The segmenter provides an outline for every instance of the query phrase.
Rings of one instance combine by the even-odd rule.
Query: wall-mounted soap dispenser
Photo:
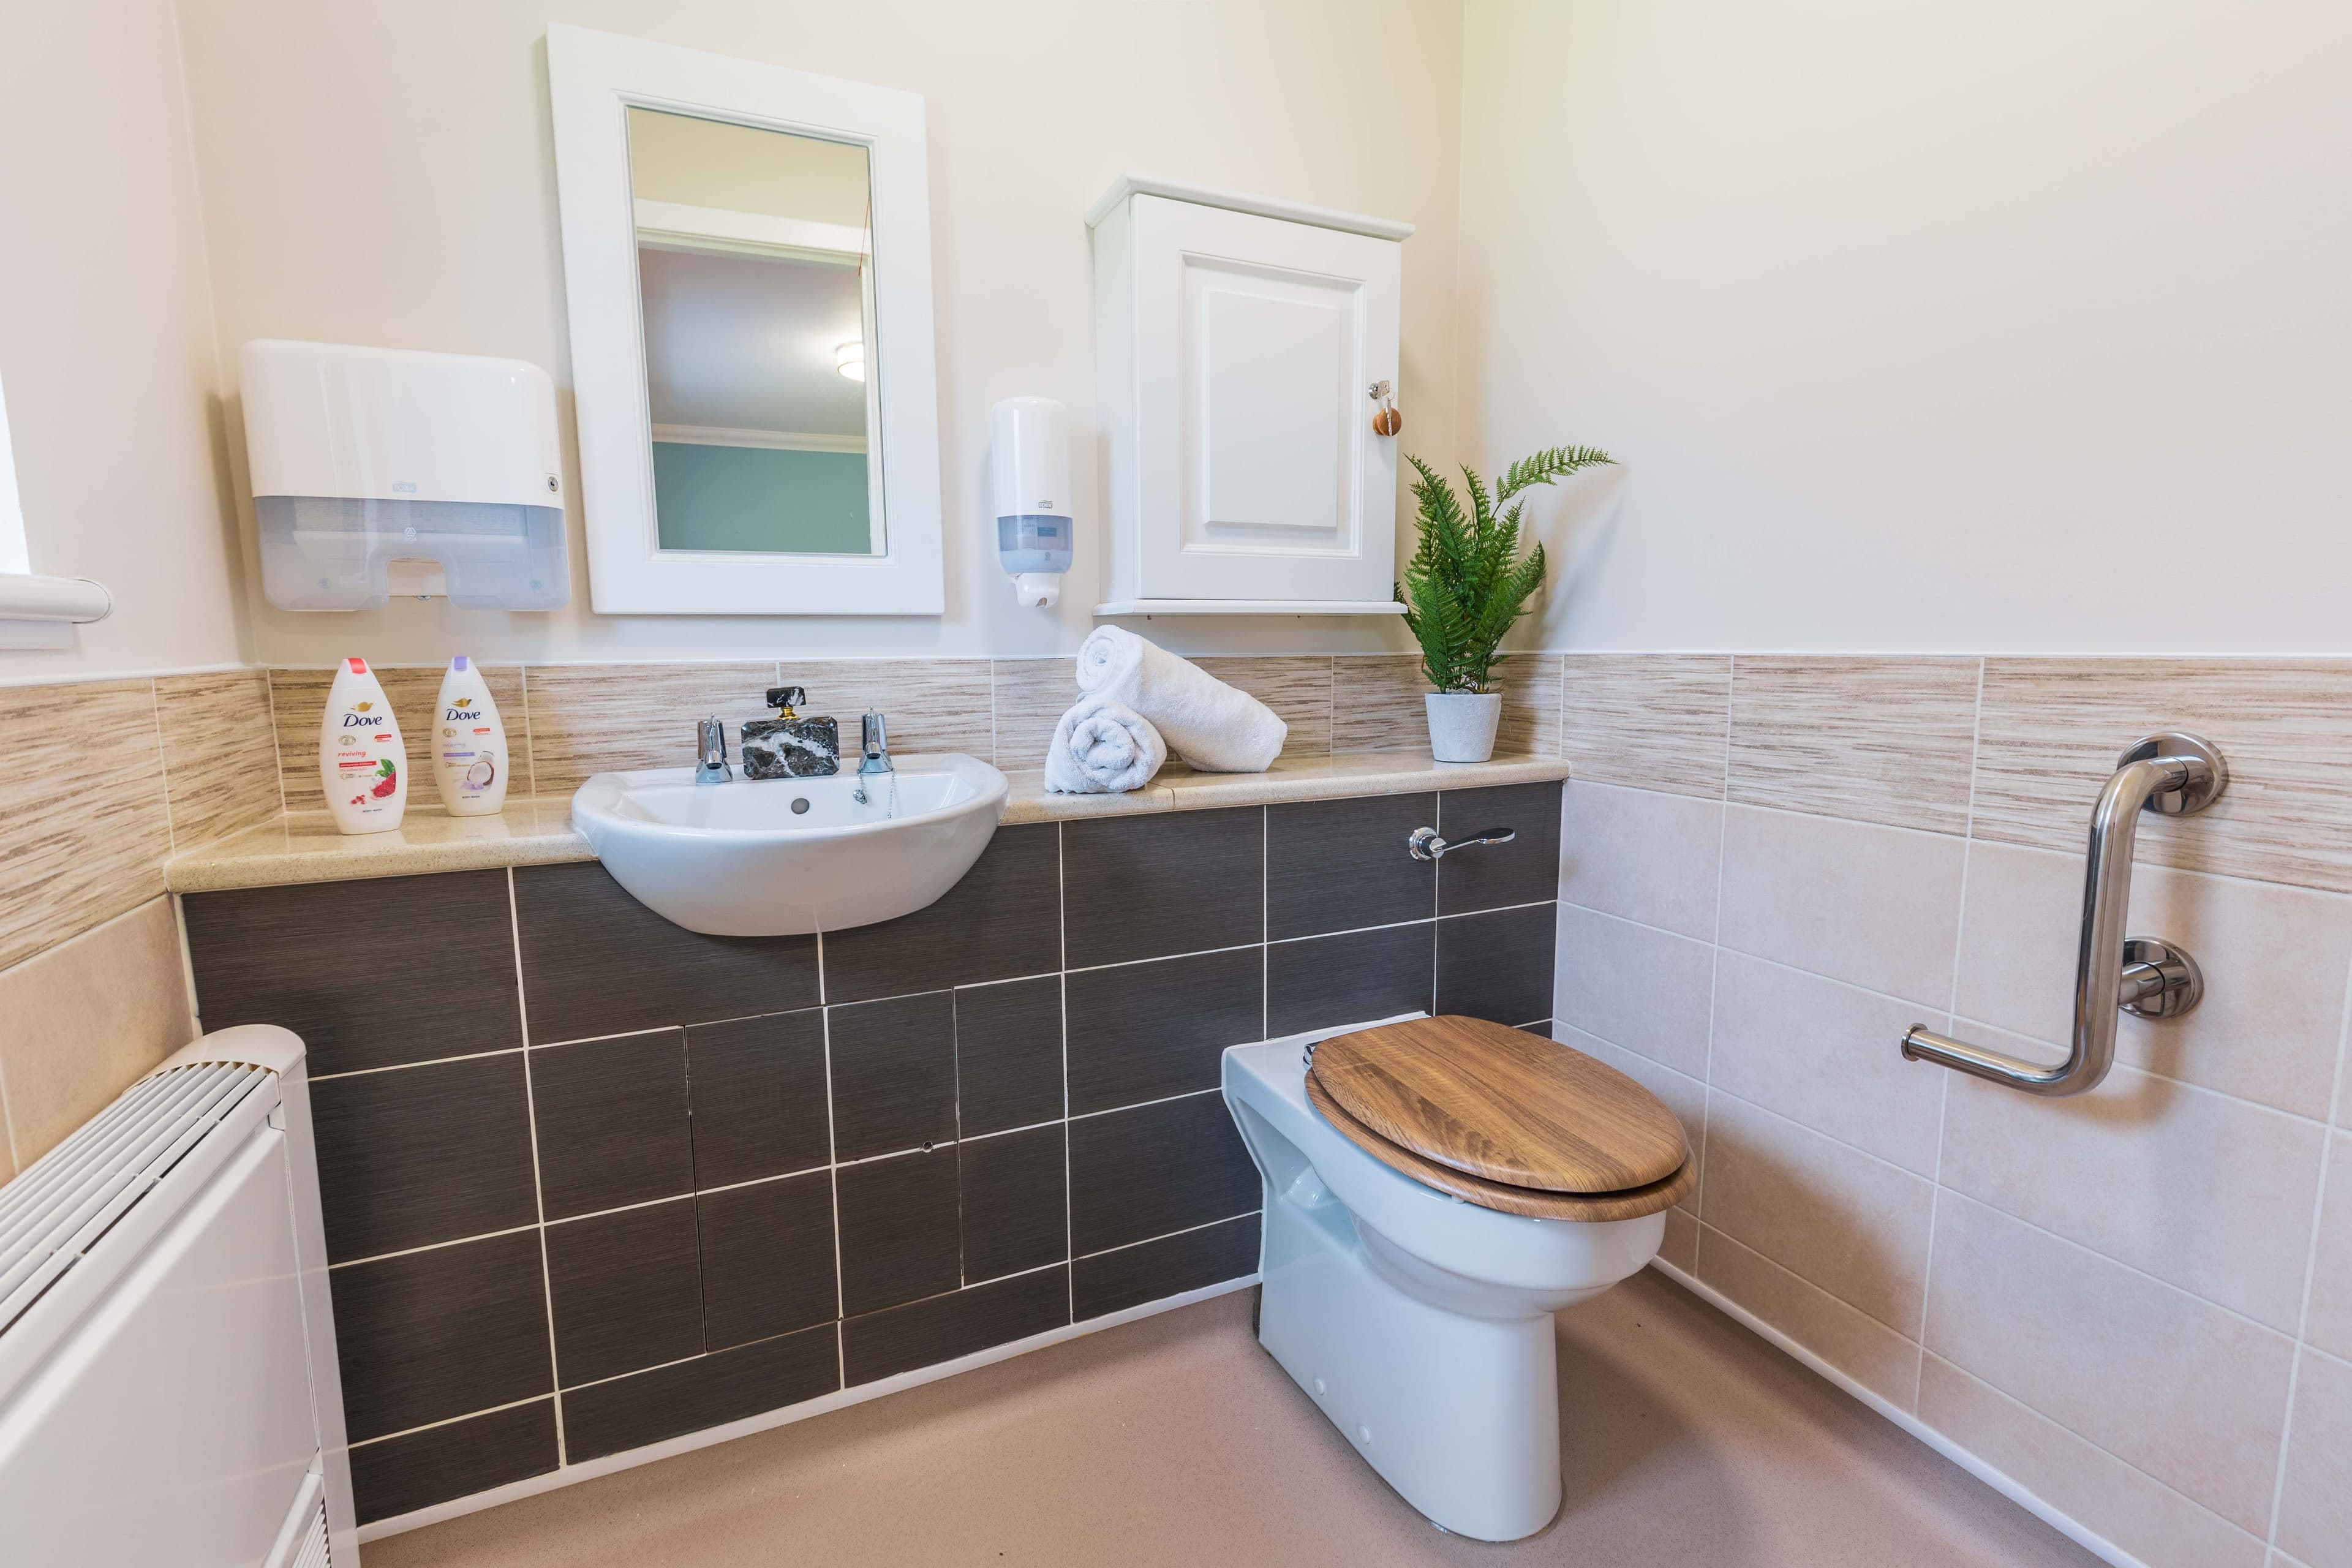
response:
[[[993,406],[992,426],[992,517],[1001,563],[1013,579],[1017,600],[1026,607],[1049,607],[1059,602],[1061,577],[1071,569],[1074,543],[1074,508],[1072,504],[1067,412],[1061,403],[1043,397],[1018,397],[1002,400]]]
[[[551,609],[569,601],[569,578],[554,396],[549,375],[524,361],[265,340],[246,343],[239,355],[244,419],[266,597],[279,608],[310,611],[369,608],[388,603],[394,562],[430,562],[451,605],[472,608]]]

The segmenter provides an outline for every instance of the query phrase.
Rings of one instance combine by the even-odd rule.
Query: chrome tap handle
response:
[[[1449,840],[1440,837],[1434,827],[1423,826],[1413,831],[1408,837],[1408,850],[1414,859],[1435,862],[1451,851],[1477,845],[1507,843],[1515,840],[1515,830],[1507,827],[1491,827],[1458,839]]]
[[[698,721],[698,761],[695,774],[696,784],[714,784],[731,780],[733,771],[728,761],[724,722],[715,715]]]
[[[861,723],[861,773],[894,771],[888,752],[885,715],[879,710],[868,710],[863,716]]]

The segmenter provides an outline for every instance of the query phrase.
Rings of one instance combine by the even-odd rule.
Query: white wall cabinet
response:
[[[1375,433],[1373,384],[1397,382],[1401,245],[1412,226],[1128,175],[1091,210],[1100,407],[1108,441],[1107,595],[1097,615],[1181,613],[1391,613],[1398,439]]]

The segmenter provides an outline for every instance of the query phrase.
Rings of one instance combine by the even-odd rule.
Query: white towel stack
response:
[[[1165,763],[1168,749],[1160,732],[1150,723],[1121,704],[1088,695],[1065,713],[1059,721],[1045,763],[1044,783],[1048,792],[1070,794],[1124,793],[1143,787]]]
[[[1171,749],[1197,770],[1211,772],[1263,773],[1279,754],[1286,736],[1286,724],[1261,701],[1124,629],[1102,626],[1083,641],[1076,658],[1076,680],[1082,693],[1119,705],[1156,728]]]

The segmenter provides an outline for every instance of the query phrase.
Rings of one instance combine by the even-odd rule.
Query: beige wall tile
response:
[[[1931,1353],[1922,1366],[1917,1413],[1924,1422],[2032,1490],[2063,1512],[2137,1556],[2151,1568],[2263,1568],[2263,1542],[2141,1471]]]
[[[109,1103],[125,1087],[195,1035],[176,921],[169,898],[157,897],[118,918],[0,973],[0,1079],[5,1081],[10,1139],[20,1164],[29,1164]]]
[[[1562,754],[1572,763],[1577,779],[1721,799],[1725,786],[1731,659],[1726,655],[1625,654],[1570,654],[1563,656]]]
[[[1740,656],[1733,667],[1727,795],[1730,801],[1946,833],[1966,831],[1979,662],[1974,658]]]
[[[1193,660],[1204,672],[1251,695],[1273,710],[1287,727],[1281,755],[1294,760],[1331,754],[1334,659],[1327,656],[1205,658]]]
[[[1042,767],[1059,719],[1079,698],[1073,658],[1066,658],[999,659],[992,661],[995,764],[1007,771]]]
[[[1589,1055],[1634,1079],[1664,1104],[1682,1124],[1687,1146],[1695,1159],[1701,1150],[1706,1113],[1706,1087],[1700,1080],[1556,1019],[1551,1026],[1554,1038]],[[1700,1190],[1696,1188],[1679,1204],[1676,1209],[1696,1214],[1699,1207]]]
[[[1714,939],[1724,809],[1721,803],[1654,790],[1628,789],[1573,779],[1564,788],[1559,897],[1580,905],[1708,942]]]
[[[1742,1098],[1924,1176],[1934,1176],[1947,1072],[1901,1058],[1897,1044],[1912,1024],[1925,1021],[1940,1029],[1947,1020],[1908,1004],[1727,951],[1717,966],[1709,1081]]]
[[[268,674],[259,669],[158,678],[154,685],[174,852],[184,852],[268,820],[282,809],[278,761]]]
[[[323,811],[327,807],[319,780],[319,731],[335,668],[275,668],[268,671],[282,794],[288,811]],[[432,780],[430,744],[438,716],[437,698],[446,667],[373,667],[399,722],[411,772],[410,807],[438,805],[438,791]],[[505,727],[517,770],[509,794],[529,795],[537,791],[530,768],[530,737],[521,665],[480,666]],[[691,763],[691,730],[676,749],[676,759]],[[581,671],[612,671],[625,667],[571,667]]]
[[[786,660],[782,664],[778,683],[803,687],[809,695],[803,715],[835,717],[844,757],[854,754],[860,743],[862,714],[871,709],[885,713],[887,742],[895,753],[954,752],[992,762],[994,750],[991,668],[988,659],[920,659]]]
[[[1496,748],[1496,755],[1559,755],[1560,741],[1561,656],[1518,654],[1503,657],[1495,668],[1493,687],[1504,695]]]
[[[2206,978],[2206,994],[2196,1011],[2173,1020],[2119,1019],[2117,1059],[2303,1115],[2325,1119],[2333,1082],[2347,971],[2352,969],[2352,900],[2308,889],[2173,871],[2143,863],[2135,873],[2128,930],[2179,942],[2197,958]],[[2033,1038],[2063,1045],[2070,1037],[2075,947],[2079,937],[2083,865],[2080,856],[1979,842],[1971,846],[1955,1011]]]
[[[2352,1365],[2306,1351],[2300,1368],[2278,1517],[2277,1543],[2314,1568],[2352,1568]]]
[[[715,713],[728,723],[730,759],[740,761],[736,729],[741,721],[772,716],[764,701],[766,689],[778,682],[773,663],[531,666],[526,674],[534,789],[540,794],[569,794],[589,775],[601,771],[693,765],[697,722]]]
[[[2251,1531],[2267,1531],[2294,1347],[2285,1337],[1958,1194],[1941,1198],[1925,1343],[1927,1349]]]
[[[1719,941],[1727,947],[1904,998],[1939,1011],[1948,1006],[1966,842],[1956,837],[1832,818],[1735,806],[1727,811]]]
[[[1658,1256],[1666,1263],[1695,1278],[1698,1228],[1697,1222],[1685,1210],[1678,1206],[1667,1212],[1665,1232]]]
[[[1566,904],[1558,909],[1553,1018],[1701,1079],[1705,1077],[1713,950],[1706,944]]]
[[[1427,752],[1429,744],[1424,696],[1432,689],[1415,655],[1356,655],[1335,658],[1332,720],[1332,750],[1336,754],[1399,750]]]
[[[1946,1186],[2287,1332],[2294,1333],[2301,1307],[2324,1132],[2317,1124],[2118,1066],[2096,1092],[2061,1100],[2040,1099],[1954,1073],[1945,1128],[1941,1178]],[[1960,1033],[1991,1048],[2017,1052],[2025,1042],[1977,1027]]]
[[[2185,729],[2219,746],[2230,768],[2228,789],[2212,808],[2193,817],[2142,820],[2139,858],[2149,863],[2352,891],[2352,816],[2346,787],[2352,775],[2352,662],[2336,660],[1995,658],[1987,661],[1976,785],[1978,836],[2072,851],[2081,847],[2092,805],[2123,750],[2143,733]]]
[[[1767,1259],[1710,1226],[1702,1226],[1697,1245],[1697,1279],[1858,1382],[1906,1410],[1915,1402],[1919,1355],[1916,1342]]]
[[[1702,1221],[1900,1333],[1916,1332],[1923,1297],[1932,1205],[1931,1183],[1723,1092],[1709,1090]]]
[[[0,689],[0,967],[17,963],[163,893],[162,866],[170,850],[170,826],[152,686],[143,680]]]
[[[2352,1134],[2334,1133],[2326,1191],[2323,1198],[2307,1319],[2303,1333],[2309,1343],[2339,1358],[2352,1360]]]

